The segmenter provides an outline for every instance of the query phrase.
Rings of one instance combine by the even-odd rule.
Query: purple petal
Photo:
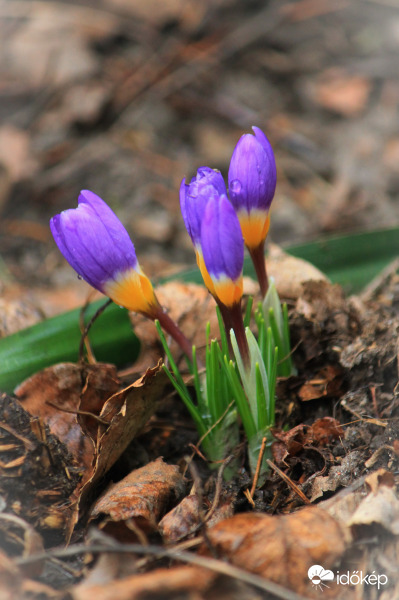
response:
[[[237,211],[245,210],[249,213],[252,209],[269,210],[275,192],[276,182],[276,168],[273,151],[266,137],[260,129],[254,128],[255,135],[246,134],[241,137],[234,150],[230,163],[228,176],[230,200]]]
[[[137,266],[137,260],[134,247],[125,228],[110,208],[97,195],[84,189],[80,194],[78,202],[78,208],[67,210],[56,216],[49,223],[55,240],[62,254],[80,276],[94,287],[102,291],[104,283],[120,273]]]
[[[208,167],[200,167],[197,172],[196,176],[191,179],[190,184],[186,184],[184,178],[180,188],[180,204],[184,222],[187,230],[195,247],[200,245],[201,230],[201,226],[206,206],[211,198],[217,198],[222,194],[227,195],[226,187],[221,173]]]
[[[201,230],[201,243],[203,254],[205,264],[210,275],[217,278],[226,277],[234,281],[238,279],[242,273],[244,254],[244,247],[241,229],[238,219],[233,207],[224,194],[219,199],[213,198],[208,202],[205,212]]]
[[[252,127],[256,138],[262,146],[266,153],[269,159],[271,167],[271,176],[276,175],[276,166],[274,153],[271,145],[267,137],[263,131],[259,128],[255,126]]]

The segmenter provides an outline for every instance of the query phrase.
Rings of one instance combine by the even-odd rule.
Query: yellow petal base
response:
[[[216,296],[225,306],[229,307],[235,304],[239,303],[243,293],[243,281],[242,276],[235,281],[231,280],[226,277],[218,279],[213,279],[214,287]]]
[[[202,253],[198,248],[195,248],[197,264],[199,268],[204,281],[205,286],[206,286],[210,293],[214,296],[216,295],[215,288],[213,282],[205,265]]]
[[[140,270],[131,269],[116,276],[116,278],[107,282],[104,286],[103,291],[108,296],[117,304],[135,312],[151,315],[154,309],[158,304],[151,282]]]
[[[270,224],[270,217],[268,213],[260,210],[254,209],[249,214],[245,211],[241,211],[237,213],[239,220],[245,244],[248,248],[252,249],[258,247],[265,239],[269,230]]]
[[[242,277],[235,281],[232,280],[225,277],[219,279],[211,277],[205,265],[201,251],[196,247],[196,253],[197,263],[206,286],[209,291],[212,295],[226,306],[230,306],[240,301],[243,291],[243,282]]]

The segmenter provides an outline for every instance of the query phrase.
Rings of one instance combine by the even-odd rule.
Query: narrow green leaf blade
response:
[[[44,321],[0,340],[0,390],[10,393],[20,383],[35,372],[58,362],[76,362],[78,358],[78,352],[81,335],[79,327],[80,308]],[[109,306],[93,325],[88,336],[94,353],[98,361],[114,363],[119,367],[132,363],[137,359],[140,348],[140,342],[133,332],[127,309],[122,309],[113,304]],[[87,309],[85,321],[88,322],[105,300],[101,300],[91,304]]]

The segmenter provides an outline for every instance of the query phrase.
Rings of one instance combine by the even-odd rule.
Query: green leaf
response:
[[[76,362],[78,358],[78,353],[81,334],[79,327],[80,308],[44,321],[0,340],[0,390],[10,393],[20,383],[35,372],[58,362]],[[127,309],[122,309],[113,304],[108,307],[95,322],[90,330],[89,338],[94,354],[99,361],[112,363],[120,367],[133,363],[137,359],[140,348],[140,342],[133,332]],[[104,299],[91,304],[86,311],[86,324],[99,308],[104,304]]]
[[[291,246],[285,249],[292,255],[309,261],[322,271],[334,282],[340,283],[347,293],[357,293],[375,277],[385,267],[399,255],[399,227],[389,229],[379,230],[342,236],[333,236],[322,238],[315,242]]]

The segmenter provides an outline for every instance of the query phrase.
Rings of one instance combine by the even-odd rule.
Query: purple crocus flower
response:
[[[242,271],[243,267],[244,246],[240,223],[232,205],[228,200],[226,186],[220,172],[202,166],[188,185],[183,178],[180,190],[180,199],[181,209],[186,228],[194,245],[198,265],[206,286],[215,299],[220,309],[228,337],[230,340],[230,331],[233,327],[245,364],[248,360],[249,352],[245,336],[241,310],[241,300],[243,289]]]
[[[267,235],[270,223],[269,216],[269,209],[275,193],[276,183],[276,165],[273,150],[265,134],[257,127],[253,127],[254,135],[246,134],[241,137],[234,150],[230,163],[228,181],[230,199],[237,213],[241,226],[245,243],[250,250],[262,246]]]
[[[220,172],[205,166],[198,169],[196,176],[192,178],[189,184],[183,178],[180,188],[180,203],[183,219],[187,230],[191,238],[195,250],[197,262],[205,283],[210,292],[215,296],[215,292],[212,281],[205,266],[203,258],[203,250],[201,240],[201,229],[205,211],[208,202],[212,199],[217,199],[222,195],[227,195],[227,192],[223,177]]]
[[[242,234],[239,222],[233,207],[224,194],[219,197],[210,198],[206,206],[201,227],[201,246],[203,250],[203,257],[206,268],[213,285],[214,295],[224,306],[230,307],[240,302],[243,290],[242,274],[244,254],[244,247]]]
[[[129,309],[153,317],[159,306],[150,281],[142,271],[139,265],[133,244],[126,230],[118,218],[103,200],[92,191],[84,190],[79,195],[77,208],[66,210],[53,217],[50,222],[50,227],[57,246],[65,258],[80,276],[91,285],[109,297],[116,303]]]

